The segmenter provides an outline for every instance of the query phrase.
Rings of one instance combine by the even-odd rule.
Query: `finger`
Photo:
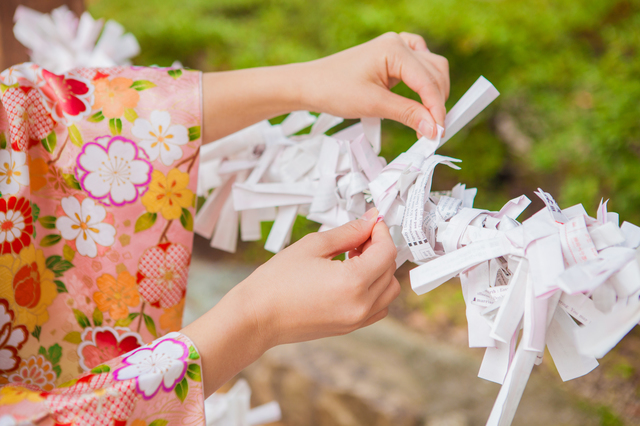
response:
[[[381,310],[367,319],[359,328],[363,328],[373,324],[385,318],[388,314],[388,308]]]
[[[395,264],[395,259],[397,254],[395,246],[385,223],[381,221],[375,225],[371,234],[371,245],[360,255],[344,262],[353,268],[355,274],[367,282],[373,282],[378,278],[393,264]]]
[[[428,48],[426,42],[423,37],[412,33],[402,32],[398,34],[407,44],[412,50],[421,51],[428,51]]]
[[[420,103],[402,96],[393,93],[377,86],[371,89],[372,95],[378,99],[375,102],[377,108],[373,111],[371,115],[393,120],[412,128],[429,139],[434,139],[437,133],[436,120],[425,106]]]
[[[349,259],[352,258],[357,257],[363,253],[358,249],[352,249],[354,250],[350,250],[347,254],[347,258]]]
[[[388,307],[399,295],[401,291],[401,287],[397,279],[392,275],[390,280],[388,284],[384,289],[380,295],[371,306],[370,313],[372,315]]]
[[[369,286],[368,294],[372,303],[377,299],[388,286],[396,270],[394,263],[376,280]]]
[[[435,79],[440,90],[444,97],[444,100],[448,99],[450,87],[449,73],[448,68],[448,63],[443,57],[427,52],[422,52],[418,51],[413,53],[431,74]],[[440,60],[444,59],[444,62]]]
[[[395,60],[388,66],[389,76],[399,78],[406,83],[408,87],[414,91],[419,95],[424,106],[431,112],[437,123],[443,126],[446,113],[444,102],[444,93],[440,92],[437,80],[431,72],[419,61],[414,52],[404,49],[393,58]]]
[[[315,253],[323,257],[332,258],[339,254],[352,250],[360,246],[371,236],[372,230],[375,226],[378,213],[377,209],[373,208],[365,213],[362,218],[352,221],[331,230],[317,233],[309,240]]]
[[[447,59],[443,56],[435,54],[429,52],[428,57],[430,58],[431,62],[441,73],[445,77],[446,81],[446,99],[448,99],[450,91],[450,76],[449,63]]]

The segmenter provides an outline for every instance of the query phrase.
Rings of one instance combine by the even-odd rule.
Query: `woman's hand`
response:
[[[329,231],[311,234],[280,252],[227,294],[213,309],[183,330],[194,342],[203,358],[203,376],[206,396],[212,392],[271,347],[280,344],[297,342],[344,334],[373,323],[385,317],[390,303],[399,295],[400,285],[394,276],[396,251],[384,221],[376,223],[377,210],[372,209],[362,218]],[[336,255],[349,251],[351,256],[345,261],[332,260]]]
[[[436,136],[436,123],[443,127],[446,113],[445,102],[448,98],[450,85],[448,63],[446,58],[432,53],[428,50],[425,40],[418,35],[406,33],[387,33],[368,42],[322,59],[303,64],[307,70],[304,74],[305,83],[301,87],[301,101],[305,109],[328,113],[345,118],[378,117],[392,119],[412,128],[422,135],[432,138]],[[422,104],[393,93],[389,90],[401,80],[421,97]]]
[[[436,133],[435,123],[443,126],[446,112],[445,102],[449,94],[449,80],[448,61],[443,57],[429,52],[423,38],[415,34],[401,33],[387,33],[371,41],[325,58],[305,63],[223,72],[207,73],[203,76],[204,116],[204,142],[208,143],[259,121],[297,110],[308,110],[327,113],[346,118],[378,117],[396,120],[412,128],[422,135],[433,138]],[[421,97],[422,104],[392,93],[390,89],[402,80]]]
[[[267,340],[268,346],[305,341],[330,336],[345,334],[384,318],[387,313],[387,306],[399,295],[400,287],[395,275],[396,250],[386,225],[382,222],[376,223],[377,210],[371,208],[363,218],[326,232],[309,234],[284,250],[259,268],[239,286],[238,291],[244,292],[243,299],[250,303],[256,317],[256,326]],[[336,256],[350,250],[350,258],[344,261],[331,260]],[[361,251],[353,252],[358,247],[364,247]]]

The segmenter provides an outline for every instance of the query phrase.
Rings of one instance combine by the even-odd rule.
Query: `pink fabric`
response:
[[[191,250],[201,119],[200,72],[154,68],[122,67],[99,69],[79,69],[58,76],[28,62],[0,74],[1,101],[0,116],[0,372],[0,413],[16,420],[62,425],[127,425],[204,424],[200,358],[192,342],[175,331],[180,330]]]

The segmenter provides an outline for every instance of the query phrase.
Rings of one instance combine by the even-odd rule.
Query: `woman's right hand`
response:
[[[260,267],[234,290],[243,294],[243,298],[255,314],[257,328],[266,340],[268,346],[305,341],[325,337],[345,334],[378,321],[387,315],[389,305],[399,294],[400,286],[394,275],[396,250],[385,222],[377,222],[377,209],[371,209],[361,218],[329,231],[310,234],[282,251]],[[331,259],[344,252],[351,253],[345,262]]]
[[[385,222],[377,222],[378,211],[372,208],[361,218],[329,231],[310,234],[279,253],[234,288],[209,312],[183,329],[183,333],[192,339],[203,358],[203,382],[207,396],[260,356],[268,349],[279,344],[298,342],[347,333],[371,324],[385,317],[390,303],[399,295],[400,286],[394,275],[396,250]],[[349,252],[349,259],[342,261],[332,259],[343,252]]]

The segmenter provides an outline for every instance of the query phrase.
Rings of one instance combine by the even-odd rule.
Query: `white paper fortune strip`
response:
[[[276,253],[289,243],[292,227],[298,213],[322,224],[321,230],[331,229],[361,216],[372,202],[386,221],[398,250],[397,268],[407,260],[420,265],[409,273],[413,290],[422,295],[459,274],[467,310],[470,346],[487,348],[479,376],[503,385],[487,425],[510,425],[534,364],[539,364],[547,346],[560,375],[566,381],[587,374],[598,365],[596,359],[605,355],[640,321],[640,268],[639,264],[640,228],[627,222],[618,226],[618,215],[607,211],[606,203],[601,203],[596,219],[589,217],[581,204],[562,210],[550,194],[537,190],[546,207],[520,224],[516,219],[531,202],[525,195],[509,201],[496,213],[472,208],[476,190],[459,185],[447,192],[431,192],[433,173],[439,163],[455,168],[456,159],[436,155],[435,151],[499,95],[495,88],[482,76],[448,113],[444,129],[440,128],[434,141],[423,138],[387,165],[378,155],[380,147],[380,120],[368,119],[329,136],[324,133],[343,120],[326,114],[316,117],[306,112],[291,113],[280,126],[262,122],[201,148],[200,195],[208,196],[194,223],[196,232],[212,240],[212,246],[234,251],[239,213],[242,241],[261,239],[260,221],[275,220],[265,248]],[[310,133],[292,136],[312,124]]]
[[[205,400],[205,417],[207,426],[256,426],[276,422],[281,420],[281,412],[279,404],[273,401],[251,409],[250,404],[251,390],[247,381],[243,379],[239,379],[227,393],[215,393]]]

